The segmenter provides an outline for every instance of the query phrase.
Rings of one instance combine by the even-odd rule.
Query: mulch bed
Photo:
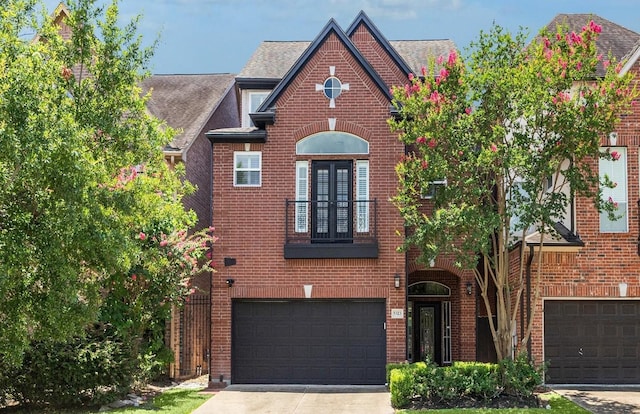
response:
[[[413,400],[408,408],[416,410],[423,409],[438,409],[461,408],[538,408],[546,406],[535,393],[530,397],[522,397],[503,394],[491,399],[483,399],[467,398],[443,401],[435,401],[420,399]]]

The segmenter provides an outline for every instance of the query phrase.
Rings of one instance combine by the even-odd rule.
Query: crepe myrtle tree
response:
[[[26,349],[36,340],[63,340],[82,333],[86,326],[99,320],[124,325],[146,322],[151,315],[162,316],[154,307],[164,310],[172,303],[180,303],[190,290],[186,282],[192,273],[212,268],[206,252],[214,238],[207,230],[188,237],[186,232],[195,222],[195,214],[184,210],[181,197],[193,189],[183,178],[183,168],[168,168],[162,150],[176,133],[146,111],[145,100],[138,85],[145,75],[154,46],[144,47],[136,32],[137,18],[124,27],[118,24],[118,2],[114,0],[106,8],[96,6],[96,0],[69,1],[71,37],[63,40],[40,2],[34,0],[6,0],[0,10],[0,298],[0,362],[18,366]],[[127,304],[129,313],[118,312],[116,305]]]
[[[498,359],[513,357],[518,346],[525,347],[530,337],[534,315],[532,311],[520,345],[512,343],[512,331],[525,287],[525,249],[513,249],[519,243],[524,246],[526,235],[539,231],[538,249],[542,249],[545,236],[554,234],[554,224],[563,218],[574,196],[589,197],[599,211],[606,211],[613,217],[616,213],[615,200],[601,200],[601,188],[616,185],[605,176],[601,181],[596,167],[598,158],[617,159],[618,154],[600,149],[601,138],[613,130],[621,114],[630,108],[637,95],[630,74],[620,76],[620,64],[597,53],[595,42],[602,28],[591,20],[577,34],[559,26],[556,33],[543,31],[527,45],[526,34],[521,31],[514,35],[495,25],[471,43],[468,60],[464,63],[455,51],[430,63],[420,76],[410,75],[407,85],[391,89],[399,115],[388,122],[409,150],[396,167],[399,178],[399,191],[393,199],[406,223],[408,233],[403,248],[418,247],[421,262],[428,263],[439,254],[452,254],[457,266],[473,270],[487,313],[498,319],[488,318]],[[535,254],[537,269],[534,279],[534,304],[540,293],[541,255]],[[446,186],[440,186],[428,203],[424,196],[431,183],[446,180]],[[512,254],[520,254],[519,268],[510,272]],[[598,64],[606,68],[605,77],[595,77]],[[491,306],[490,291],[495,289],[496,306]]]

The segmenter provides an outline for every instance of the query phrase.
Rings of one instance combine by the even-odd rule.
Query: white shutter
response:
[[[357,214],[357,232],[364,233],[369,231],[369,160],[358,160],[356,163],[356,196],[357,206],[356,210]]]
[[[308,161],[296,161],[296,194],[295,217],[295,231],[299,233],[304,233],[308,231]]]

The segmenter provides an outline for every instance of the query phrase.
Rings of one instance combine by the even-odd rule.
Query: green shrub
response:
[[[513,395],[527,397],[532,395],[536,388],[542,384],[543,374],[543,367],[536,367],[533,361],[530,361],[527,353],[521,353],[514,359],[506,359],[500,362],[500,368],[502,372],[502,383],[506,393]]]
[[[95,405],[110,401],[115,397],[128,391],[137,366],[131,356],[129,345],[115,337],[109,327],[95,326],[88,330],[85,337],[79,337],[64,343],[49,341],[34,342],[25,354],[21,367],[0,366],[0,400],[11,397],[23,405],[38,406],[48,405],[61,407],[75,405]]]
[[[391,405],[395,408],[400,408],[408,406],[413,396],[414,382],[414,378],[410,368],[395,368],[390,371],[390,387]]]
[[[400,369],[408,367],[408,363],[404,362],[406,363],[390,363],[386,365],[386,382],[387,386],[389,386],[391,382],[390,378],[391,376],[391,371],[395,369]]]
[[[410,364],[390,364],[387,368],[392,406],[396,408],[403,408],[408,406],[413,400],[418,399],[426,405],[430,403],[447,404],[454,404],[456,400],[472,399],[477,400],[489,400],[498,396],[504,392],[520,397],[529,397],[541,383],[542,371],[531,364],[525,355],[521,355],[514,360],[506,360],[499,364],[471,362],[456,362],[451,366],[439,367],[429,361]]]

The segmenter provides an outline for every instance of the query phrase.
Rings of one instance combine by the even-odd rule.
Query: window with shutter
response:
[[[356,209],[357,213],[357,232],[363,233],[369,231],[369,160],[358,160],[356,163],[356,195],[357,205]]]
[[[301,233],[306,233],[308,230],[308,161],[296,161],[296,196],[295,219],[295,231]]]

